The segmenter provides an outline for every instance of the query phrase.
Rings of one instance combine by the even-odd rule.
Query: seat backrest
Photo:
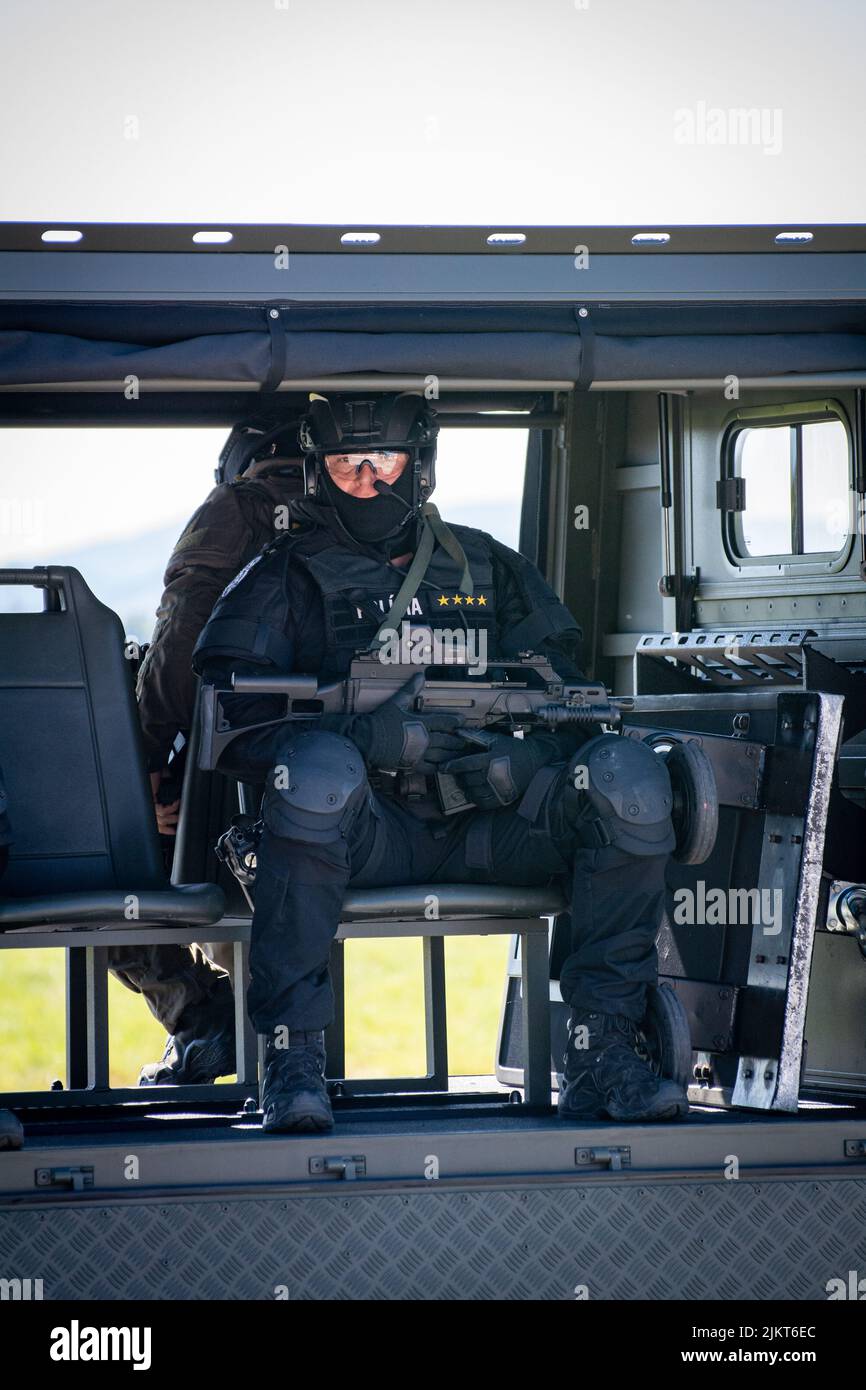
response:
[[[0,762],[6,779],[13,838],[9,868],[0,883],[0,895],[11,897],[99,888],[158,888],[166,883],[144,761],[137,711],[120,618],[94,596],[76,569],[61,566],[28,570],[0,570],[0,586],[26,584],[44,590],[44,612],[0,612]]]

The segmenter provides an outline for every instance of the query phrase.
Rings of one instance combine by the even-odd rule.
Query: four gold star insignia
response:
[[[461,606],[465,604],[467,606],[487,606],[487,598],[483,595],[479,595],[477,598],[471,595],[464,595],[456,594],[449,600],[448,596],[441,594],[438,599],[438,606],[443,607],[448,606],[449,602],[455,606]]]

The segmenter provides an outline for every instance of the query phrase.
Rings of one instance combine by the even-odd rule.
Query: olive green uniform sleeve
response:
[[[137,696],[149,770],[160,770],[164,765],[178,731],[189,731],[197,685],[191,662],[194,645],[223,589],[255,553],[273,537],[274,500],[266,488],[234,484],[216,486],[190,520],[174,548],[165,573],[165,588],[157,612],[157,623],[138,675]]]

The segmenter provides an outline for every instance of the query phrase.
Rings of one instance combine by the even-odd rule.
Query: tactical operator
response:
[[[322,716],[313,729],[288,722],[242,734],[225,750],[219,768],[265,784],[255,895],[248,1008],[255,1029],[267,1038],[263,1102],[265,1131],[326,1130],[334,1123],[324,1080],[323,1030],[333,1019],[328,959],[346,888],[442,881],[541,885],[563,875],[571,877],[574,947],[561,972],[562,996],[573,1008],[559,1109],[565,1119],[661,1120],[686,1112],[687,1098],[677,1083],[657,1077],[638,1051],[647,984],[656,980],[655,938],[662,908],[665,864],[674,845],[669,774],[662,760],[642,743],[613,735],[535,730],[521,739],[498,733],[485,751],[471,751],[461,736],[459,715],[413,711],[414,681],[370,714]],[[448,622],[483,629],[492,661],[530,650],[545,655],[563,679],[579,679],[577,623],[530,562],[480,530],[444,524],[428,500],[435,483],[436,421],[422,397],[406,394],[374,401],[313,399],[300,431],[308,496],[292,510],[299,525],[266,548],[226,590],[199,639],[193,661],[205,680],[227,687],[231,673],[314,672],[327,681],[346,675],[352,657],[407,614],[435,631],[447,608]],[[477,809],[444,819],[431,793],[414,801],[401,797],[399,773],[430,774],[440,768],[452,772]],[[285,704],[278,696],[226,696],[226,713],[233,727],[279,717]],[[577,766],[587,768],[588,790],[575,786]]]
[[[192,722],[197,682],[190,662],[195,643],[220,593],[245,564],[277,535],[289,503],[302,491],[302,466],[297,454],[297,423],[257,416],[234,427],[221,453],[216,486],[187,523],[168,561],[155,629],[137,677],[138,707],[159,832],[175,836],[180,804],[168,759],[179,733],[188,736]],[[122,984],[143,995],[151,1011],[169,1034],[163,1061],[143,1066],[139,1084],[205,1083],[234,1070],[234,999],[229,975],[195,946],[143,945],[109,947],[109,965]],[[231,944],[209,949],[222,967],[231,961]]]

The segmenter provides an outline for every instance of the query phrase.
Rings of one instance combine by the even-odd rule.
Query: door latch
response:
[[[631,1166],[631,1153],[630,1146],[607,1146],[605,1147],[581,1148],[575,1149],[575,1162],[577,1166],[590,1166],[595,1165],[608,1168],[612,1171],[618,1171]]]
[[[40,1188],[50,1187],[68,1189],[78,1192],[94,1186],[94,1166],[68,1166],[70,1167],[40,1168],[35,1170],[35,1185]]]
[[[343,1180],[353,1181],[360,1177],[366,1176],[366,1159],[364,1155],[348,1157],[336,1156],[332,1157],[322,1156],[311,1157],[309,1161],[309,1173],[314,1176],[331,1175]]]

